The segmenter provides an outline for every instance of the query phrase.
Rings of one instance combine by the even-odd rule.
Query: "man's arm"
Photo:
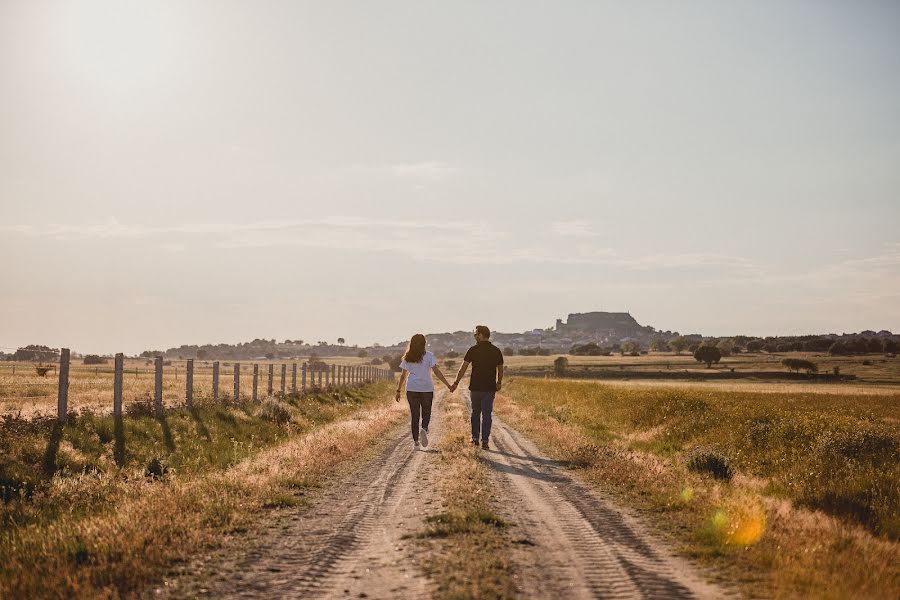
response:
[[[497,368],[497,382],[496,386],[497,392],[501,390],[503,376],[504,374],[504,365],[500,364]]]
[[[456,379],[454,383],[451,387],[451,391],[455,391],[466,372],[470,363],[465,361],[464,361],[461,366],[458,372]]]

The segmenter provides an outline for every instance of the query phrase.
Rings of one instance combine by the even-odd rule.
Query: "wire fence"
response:
[[[153,411],[161,415],[165,407],[186,405],[191,409],[195,398],[217,400],[248,400],[257,402],[266,397],[282,397],[288,394],[304,394],[316,391],[337,389],[394,378],[390,370],[371,365],[330,364],[320,361],[306,363],[290,362],[277,363],[201,361],[195,366],[195,360],[171,361],[158,357],[151,362],[142,360],[143,365],[126,365],[123,353],[117,354],[112,365],[71,365],[69,349],[61,349],[58,365],[47,365],[41,375],[35,365],[3,365],[0,369],[0,412],[31,411],[47,410],[55,397],[57,419],[64,422],[73,407],[109,412],[110,407],[118,417],[132,403],[152,403]],[[150,362],[152,368],[146,368],[146,362]]]

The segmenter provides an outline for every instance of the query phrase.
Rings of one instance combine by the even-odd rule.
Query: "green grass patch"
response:
[[[76,479],[86,476],[109,482],[143,478],[160,479],[175,473],[182,479],[198,474],[227,469],[256,452],[298,434],[331,421],[349,408],[358,407],[376,398],[380,387],[368,386],[336,392],[271,399],[262,402],[198,401],[192,409],[184,407],[167,410],[162,420],[143,410],[133,410],[117,423],[112,415],[84,411],[71,414],[65,426],[60,428],[54,418],[25,419],[6,416],[0,423],[0,533],[11,528],[50,523],[62,513],[89,516],[107,510],[108,504],[103,499],[103,484],[94,487],[98,494],[87,499],[78,497],[62,504],[49,490],[53,479]]]
[[[714,446],[721,456],[711,462],[697,457],[692,463],[701,471],[714,472],[729,480],[728,470],[764,479],[777,495],[862,525],[875,534],[900,540],[900,460],[900,395],[773,393],[721,391],[707,389],[634,387],[583,382],[524,380],[513,381],[509,392],[517,403],[563,424],[575,426],[592,441],[602,445],[610,442],[610,433],[624,439],[638,432],[653,431],[652,438],[629,442],[629,447],[666,458],[691,461],[692,448]]]
[[[479,533],[486,527],[497,528],[503,528],[507,526],[501,518],[488,510],[475,510],[463,512],[446,512],[430,516],[425,519],[427,526],[426,530],[417,535],[422,538],[441,538],[456,535]]]

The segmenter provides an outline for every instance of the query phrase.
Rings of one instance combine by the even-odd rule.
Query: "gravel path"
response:
[[[422,531],[424,516],[442,511],[435,487],[440,475],[433,445],[440,440],[443,392],[436,393],[430,452],[414,451],[406,423],[377,455],[348,476],[328,486],[314,499],[312,507],[278,510],[266,525],[211,555],[202,557],[180,568],[180,574],[147,593],[150,597],[279,598],[429,598],[435,587],[415,565],[416,539],[409,535]],[[495,417],[491,450],[479,452],[490,471],[503,505],[496,509],[511,526],[518,587],[526,598],[720,598],[729,594],[705,582],[687,563],[677,558],[633,518],[568,475],[562,466],[541,454],[535,446]]]
[[[431,594],[430,583],[416,565],[414,554],[418,540],[404,537],[424,530],[423,516],[441,511],[435,487],[437,456],[434,446],[440,439],[440,420],[443,393],[438,392],[435,399],[429,449],[417,451],[413,450],[408,421],[392,433],[393,438],[379,454],[340,482],[328,485],[310,508],[283,509],[263,528],[240,538],[240,549],[232,544],[211,556],[203,557],[182,568],[180,574],[150,592],[151,597],[268,598],[428,598]]]
[[[499,497],[505,501],[497,510],[510,525],[516,548],[513,559],[518,568],[518,585],[526,598],[721,598],[728,595],[725,591],[708,583],[686,562],[677,558],[654,536],[624,511],[571,477],[560,464],[546,457],[530,442],[495,416],[492,428],[491,450],[481,450],[482,459],[490,467]]]

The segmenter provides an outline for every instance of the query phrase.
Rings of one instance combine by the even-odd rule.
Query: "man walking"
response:
[[[495,395],[501,388],[503,373],[503,353],[489,341],[491,334],[489,328],[483,325],[478,325],[474,332],[476,344],[467,351],[451,391],[455,390],[465,374],[470,364],[472,364],[472,372],[470,383],[472,444],[477,446],[480,434],[482,448],[488,449],[492,420],[492,411]]]

